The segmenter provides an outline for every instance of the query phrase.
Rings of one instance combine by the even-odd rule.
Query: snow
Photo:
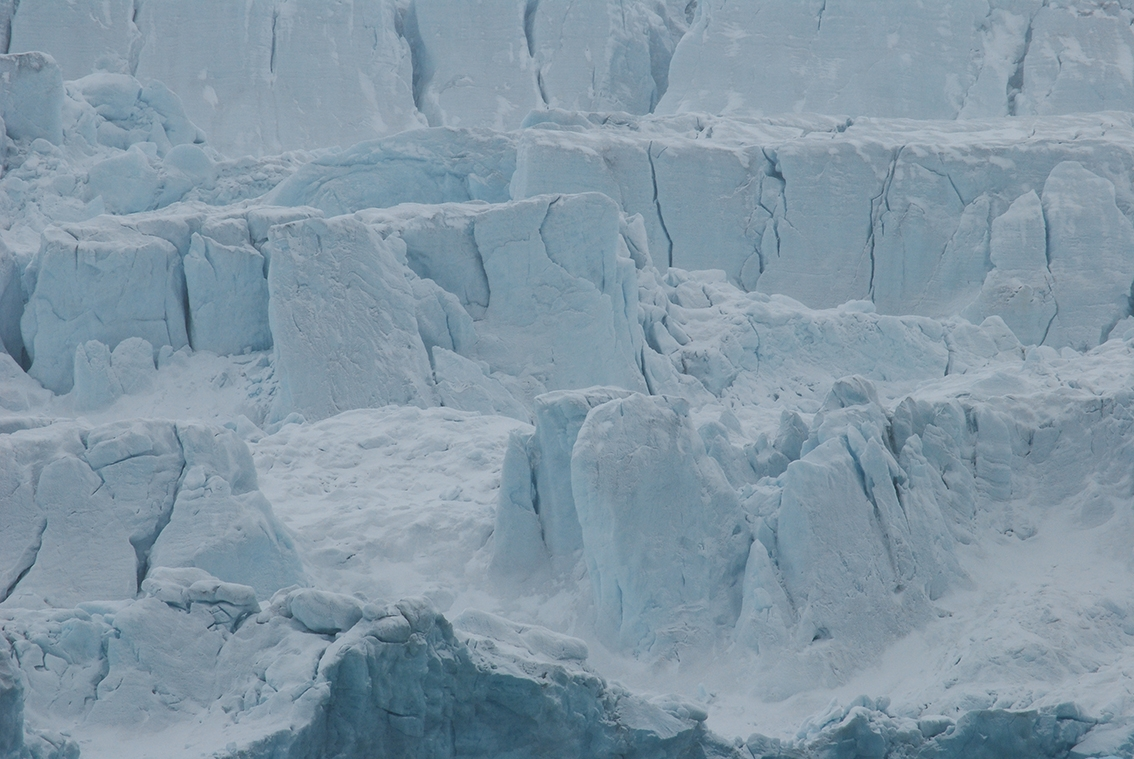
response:
[[[0,759],[92,756],[755,757],[1124,757],[1134,755],[1131,540],[1134,229],[1134,13],[1126,3],[952,0],[944,3],[631,0],[501,2],[256,0],[249,3],[0,2]]]

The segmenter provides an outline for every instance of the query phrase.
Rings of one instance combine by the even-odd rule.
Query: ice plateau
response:
[[[1089,759],[1134,758],[1134,7],[1128,0],[331,0],[0,0],[0,759],[200,758]]]

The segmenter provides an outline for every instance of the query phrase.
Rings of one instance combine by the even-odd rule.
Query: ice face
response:
[[[194,233],[189,253],[183,261],[188,300],[190,341],[196,349],[226,354],[265,350],[271,347],[271,336],[267,322],[268,304],[268,283],[265,274],[266,262],[262,254],[246,242],[232,247]]]
[[[379,0],[333,8],[292,0],[261,0],[240,11],[218,3],[191,13],[173,3],[96,3],[85,0],[77,3],[39,2],[30,7],[2,6],[8,53],[42,50],[54,56],[67,80],[99,70],[165,82],[223,152],[266,152],[352,143],[426,125],[515,129],[532,108],[547,107],[642,114],[702,112],[743,115],[803,112],[932,119],[1058,114],[1125,109],[1132,98],[1129,10],[1117,6],[1083,11],[1025,0],[987,5],[965,0],[912,11],[886,3],[760,1],[739,7],[720,0],[709,2],[494,2],[471,13],[436,2],[397,3]],[[185,45],[183,39],[211,39],[209,47]]]
[[[143,392],[151,387],[156,373],[153,346],[142,338],[132,337],[122,341],[112,352],[102,343],[96,340],[81,344],[76,350],[74,373],[75,380],[72,392],[75,408],[82,411],[95,410],[111,404],[122,395]]]
[[[21,321],[23,340],[32,363],[31,375],[55,392],[67,392],[73,384],[72,362],[76,345],[94,338],[113,348],[126,337],[141,337],[156,347],[168,345],[175,349],[186,345],[182,271],[177,249],[168,241],[115,225],[75,228],[72,233],[54,227],[44,235],[28,289],[30,299]]]
[[[719,269],[744,289],[785,294],[814,307],[834,306],[852,299],[871,299],[883,313],[944,317],[961,311],[979,297],[1006,299],[1011,293],[979,295],[992,266],[990,246],[993,222],[1027,192],[1040,193],[1057,165],[1080,156],[1104,175],[1103,154],[1128,163],[1118,138],[1098,142],[1101,132],[1057,144],[1033,131],[1017,133],[1023,143],[1012,143],[1006,123],[936,124],[948,149],[932,147],[924,133],[907,133],[897,123],[862,120],[853,124],[802,118],[806,128],[779,118],[749,126],[715,124],[712,120],[652,122],[630,129],[610,125],[580,129],[529,128],[518,143],[511,193],[594,190],[618,198],[625,213],[641,214],[655,261],[687,269]],[[1045,257],[1058,260],[1065,238],[1056,235],[1045,240]],[[1021,325],[1028,342],[1043,339],[1045,331]],[[1046,122],[1044,128],[1073,123],[1077,117]],[[982,313],[1004,316],[1009,311],[990,305]],[[697,137],[681,133],[685,125],[698,125]],[[1118,175],[1106,180],[1117,187],[1125,184]],[[1099,313],[1100,330],[1110,325]],[[1104,189],[1097,202],[1109,204]]]
[[[45,426],[5,435],[4,480],[11,496],[4,505],[4,605],[25,607],[64,606],[92,599],[115,600],[133,597],[152,566],[203,567],[225,580],[252,586],[263,596],[303,578],[291,540],[281,533],[269,506],[256,489],[255,473],[246,446],[228,431],[153,421],[139,421],[88,428],[69,423]]]
[[[13,140],[34,140],[40,137],[54,144],[62,143],[62,110],[63,100],[62,77],[59,67],[51,56],[37,51],[23,54],[0,56],[0,73],[5,85],[0,91],[0,116],[3,120],[6,135]]]
[[[392,404],[433,405],[434,398],[428,358],[416,325],[413,292],[397,258],[405,253],[394,241],[383,240],[364,225],[350,218],[327,222],[318,220],[295,222],[275,228],[269,242],[272,263],[268,276],[269,317],[281,387],[277,417],[296,411],[313,420],[354,408]]]
[[[1114,324],[1128,313],[1130,292],[1124,280],[1130,278],[1134,240],[1134,226],[1117,208],[1112,197],[1113,185],[1107,180],[1094,174],[1077,162],[1068,161],[1055,166],[1044,185],[1044,214],[1049,224],[1051,268],[1056,303],[1074,302],[1074,306],[1061,317],[1058,313],[1053,318],[1051,335],[1045,342],[1056,347],[1067,345],[1080,350],[1103,341]]]
[[[572,456],[579,432],[589,413],[593,408],[615,399],[625,397],[628,393],[617,388],[592,387],[584,391],[559,391],[538,396],[535,405],[535,416],[537,427],[538,453],[532,479],[540,507],[540,521],[543,541],[551,555],[569,555],[583,547],[582,534],[572,490]]]
[[[245,9],[217,3],[191,11],[175,3],[156,3],[140,8],[134,27],[135,76],[163,81],[183,100],[190,118],[203,127],[220,150],[234,154],[270,152],[321,145],[349,145],[360,140],[424,124],[412,99],[411,51],[397,31],[399,13],[394,3],[379,1],[328,9],[315,2],[257,2]],[[306,53],[314,47],[336,52],[315,62]],[[215,45],[207,48],[185,43],[192,38],[209,36]],[[317,115],[330,112],[341,114],[331,119]]]
[[[675,409],[663,400],[636,395],[599,405],[587,415],[571,455],[571,485],[582,536],[583,552],[594,589],[600,633],[624,648],[661,652],[681,644],[696,645],[699,639],[711,636],[713,627],[733,625],[738,613],[738,577],[750,541],[736,497],[716,462],[709,458],[679,405]]]
[[[589,1],[582,3],[500,1],[470,9],[424,0],[409,4],[377,0],[331,8],[295,0],[262,0],[240,10],[217,3],[190,12],[174,3],[154,3],[144,7],[120,1],[109,5],[85,1],[78,3],[37,3],[34,8],[3,7],[0,11],[10,27],[9,53],[41,50],[56,54],[65,78],[76,79],[98,69],[163,82],[181,97],[190,118],[209,134],[223,153],[267,152],[353,143],[426,125],[515,129],[532,109],[543,106],[650,113],[668,85],[669,60],[689,21],[681,3]],[[183,40],[208,36],[213,42],[208,48],[185,44]]]
[[[1057,310],[1047,258],[1047,231],[1041,202],[1034,190],[1013,202],[1007,211],[993,221],[990,239],[990,259],[994,269],[987,275],[978,299],[964,312],[974,323],[993,313],[1001,316],[1021,341],[1027,344],[1043,344]]]
[[[363,212],[360,217],[404,246],[403,260],[418,276],[433,280],[451,293],[461,304],[442,305],[451,344],[431,341],[487,363],[492,371],[525,378],[547,391],[608,383],[637,390],[645,387],[636,357],[643,340],[636,313],[637,297],[635,269],[622,235],[622,219],[617,206],[605,195],[590,193],[577,195],[543,196],[509,203],[443,205],[431,208],[399,207],[386,212]]]
[[[888,2],[861,3],[832,0],[803,3],[772,1],[737,5],[719,0],[699,3],[697,20],[678,46],[669,73],[670,86],[657,112],[769,113],[808,112],[932,119],[1067,113],[1127,108],[1131,98],[1129,10],[1115,8],[1109,12],[1079,13],[1070,6],[1051,8],[1031,0],[993,4],[963,1],[943,3],[910,14]]]

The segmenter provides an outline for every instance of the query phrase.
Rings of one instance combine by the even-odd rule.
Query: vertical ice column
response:
[[[281,418],[294,410],[315,421],[354,408],[370,408],[393,404],[428,406],[435,403],[428,357],[416,323],[414,295],[399,257],[404,257],[404,244],[397,238],[383,239],[356,219],[344,218],[327,221],[316,219],[272,227],[268,248],[271,260],[268,279],[269,317],[280,387],[274,414]]]
[[[739,614],[742,578],[751,540],[737,497],[717,463],[706,454],[681,402],[637,394],[601,405],[588,414],[572,453],[571,483],[583,539],[583,551],[594,590],[599,629],[605,638],[621,648],[664,655],[677,647],[706,641],[717,628],[732,628]]]

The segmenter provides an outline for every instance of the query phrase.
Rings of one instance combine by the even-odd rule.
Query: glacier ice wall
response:
[[[1134,608],[1129,579],[1134,230],[1131,12],[1126,2],[786,2],[369,0],[353,3],[0,0],[0,743],[0,757],[147,754],[157,742],[203,756],[601,756],[776,757],[1129,756],[1132,743],[1128,653]],[[589,667],[593,666],[676,696],[637,697]]]
[[[958,0],[908,12],[900,3],[838,0],[729,2],[663,0],[500,0],[467,8],[430,0],[382,0],[330,5],[302,0],[261,0],[240,8],[217,2],[196,8],[161,0],[68,3],[40,0],[0,6],[2,52],[46,51],[57,60],[65,79],[76,79],[97,70],[161,81],[181,98],[190,117],[224,153],[267,153],[356,142],[426,125],[513,129],[534,109],[544,107],[639,114],[699,112],[738,116],[801,112],[928,119],[1064,114],[1129,109],[1134,93],[1131,10],[1120,3]],[[208,37],[208,47],[190,42]]]

